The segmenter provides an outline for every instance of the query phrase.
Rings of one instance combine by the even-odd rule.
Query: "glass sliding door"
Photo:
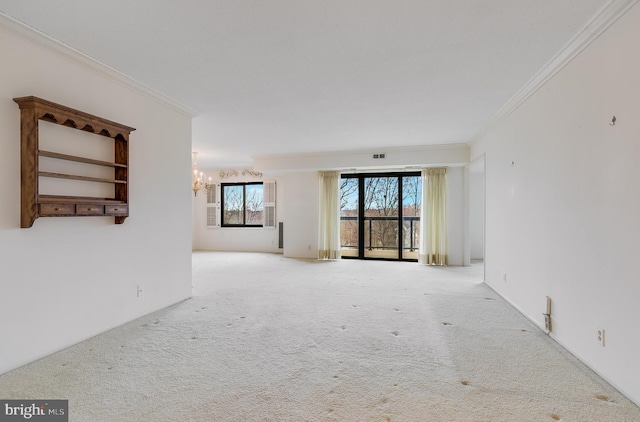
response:
[[[340,226],[341,248],[341,253],[343,257],[359,257],[359,187],[358,178],[342,178],[340,190]]]
[[[402,253],[404,259],[417,260],[420,241],[420,220],[422,201],[422,181],[420,176],[407,176],[402,178],[402,217],[402,240],[403,244]]]
[[[399,259],[398,244],[399,236],[399,188],[398,177],[388,176],[383,177],[364,177],[364,221],[365,225],[364,236],[364,258],[373,258]]]
[[[388,173],[343,175],[341,186],[341,234],[342,256],[349,257],[400,260],[399,259],[417,260],[417,253],[419,242],[419,226],[421,202],[421,179],[419,173]]]

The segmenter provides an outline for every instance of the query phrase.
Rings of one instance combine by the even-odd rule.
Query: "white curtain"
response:
[[[340,176],[340,172],[319,172],[319,203],[320,207],[319,218],[318,249],[318,259],[339,259],[341,255],[340,238],[340,203],[339,198]]]
[[[421,218],[420,222],[421,232],[419,254],[419,262],[428,265],[447,265],[447,239],[446,216],[446,168],[431,168],[422,170],[422,199]]]

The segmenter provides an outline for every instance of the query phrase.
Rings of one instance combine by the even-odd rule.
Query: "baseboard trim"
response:
[[[63,346],[43,353],[33,358],[29,358],[23,361],[21,361],[17,364],[1,371],[0,376],[6,374],[19,368],[49,356],[73,346],[100,335],[119,327],[156,312],[189,299],[193,296],[191,295],[175,300],[173,300],[146,310],[136,316],[115,324],[107,328],[101,330],[94,334],[82,338],[69,344]]]
[[[506,303],[523,316],[544,333],[557,344],[583,364],[589,369],[622,394],[629,400],[640,407],[640,402],[634,399],[630,394],[606,376],[601,373],[595,368],[588,363],[585,359],[565,345],[560,339],[551,332],[547,332],[542,325],[541,325],[532,317],[526,313],[510,300],[500,293],[485,281],[484,284],[489,288],[497,295],[503,299]]]

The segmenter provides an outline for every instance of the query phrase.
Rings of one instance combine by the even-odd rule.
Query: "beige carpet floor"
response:
[[[640,409],[555,343],[482,283],[481,267],[436,268],[410,263],[346,260],[327,262],[288,259],[270,254],[196,252],[193,257],[193,298],[115,329],[6,374],[0,376],[0,399],[69,398],[70,420],[83,422],[148,421],[515,421],[640,421]]]

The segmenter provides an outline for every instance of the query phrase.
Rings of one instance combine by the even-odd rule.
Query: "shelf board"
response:
[[[78,180],[85,181],[106,183],[113,184],[113,183],[118,184],[126,184],[127,182],[123,180],[108,179],[76,175],[65,174],[61,173],[45,172],[40,171],[42,172],[38,172],[38,175],[44,177],[58,178]]]
[[[123,205],[127,203],[126,201],[114,199],[114,198],[87,197],[77,196],[44,195],[43,195],[38,195],[38,203],[73,204],[93,204],[116,205]]]
[[[116,163],[98,160],[82,157],[64,154],[48,151],[43,150],[39,150],[39,155],[41,156],[59,159],[78,162],[110,167],[127,168],[127,165],[123,164]]]

